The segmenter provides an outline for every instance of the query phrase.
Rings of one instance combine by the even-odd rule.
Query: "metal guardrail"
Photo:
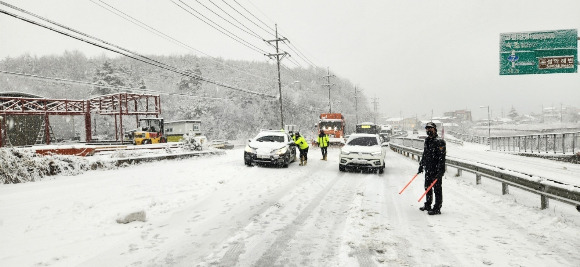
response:
[[[486,177],[502,183],[502,194],[509,194],[509,186],[513,186],[524,190],[533,193],[540,195],[540,205],[541,209],[546,209],[549,205],[549,199],[553,199],[575,206],[578,211],[580,211],[580,187],[562,183],[557,181],[535,176],[481,163],[473,162],[451,157],[446,157],[446,167],[450,166],[457,169],[457,176],[461,176],[463,170],[469,172],[476,174],[476,184],[481,184],[481,177]],[[392,140],[390,146],[392,150],[401,154],[414,158],[416,157],[419,162],[422,155],[422,148],[416,148],[417,142],[410,143],[406,142],[412,146],[406,146],[404,141]]]
[[[425,139],[411,138],[397,137],[393,137],[390,142],[393,143],[397,143],[402,145],[409,146],[414,148],[421,149],[423,148],[424,140]],[[447,138],[449,139],[443,139],[448,143],[452,143],[460,145],[464,145],[462,140],[452,139]]]
[[[489,143],[489,141],[487,136],[477,136],[466,134],[456,132],[452,131],[448,131],[448,133],[461,140],[468,142],[482,144],[488,145]]]
[[[549,133],[529,135],[494,137],[490,138],[491,144],[490,149],[498,151],[523,152],[536,153],[570,154],[574,154],[580,151],[580,132],[571,132],[567,133]]]
[[[547,133],[523,135],[489,137],[476,136],[454,132],[449,132],[455,137],[464,141],[483,144],[490,145],[490,150],[514,152],[535,153],[569,154],[574,154],[580,152],[580,132],[551,133]]]

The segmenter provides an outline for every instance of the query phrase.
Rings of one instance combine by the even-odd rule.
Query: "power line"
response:
[[[191,12],[182,6],[178,4],[173,0],[171,0],[174,4],[178,6],[188,13],[205,23],[209,26],[213,28],[232,39],[241,44],[259,53],[263,54],[267,53],[267,52],[261,49],[232,33],[218,24],[216,23],[188,5],[181,0],[178,0],[180,3],[187,7],[191,10],[198,14],[198,15],[195,14]],[[211,23],[215,24],[215,26],[209,23],[205,20],[211,21]],[[204,17],[206,20],[199,17],[200,16]],[[216,28],[216,26],[222,29],[222,30]]]
[[[251,31],[250,32],[244,29],[243,29],[224,18],[220,15],[216,13],[216,12],[209,8],[198,0],[195,1],[197,2],[205,8],[223,20],[227,22],[231,25],[247,33],[248,34],[253,36],[263,41],[265,39],[263,38],[257,34],[255,32]],[[215,5],[214,3],[210,1],[211,3]]]
[[[259,28],[270,34],[272,33],[269,30],[265,29],[261,26],[255,23],[255,22],[244,15],[235,8],[228,3],[224,0],[221,1],[223,2],[235,11],[241,16],[243,17]],[[271,31],[274,31],[274,29],[273,29],[266,24],[264,23]],[[242,5],[242,7],[245,11],[245,9]],[[259,21],[263,23],[262,21],[258,19]],[[247,12],[249,13],[252,15],[254,15],[250,13],[251,12]],[[237,4],[241,6],[239,3]]]
[[[195,98],[207,99],[212,100],[230,100],[232,99],[220,98],[206,97],[187,94],[181,93],[170,93],[154,90],[149,89],[137,88],[122,86],[112,86],[95,83],[53,77],[49,77],[37,75],[22,73],[13,72],[2,70],[0,70],[0,73],[15,76],[30,78],[40,80],[47,80],[61,83],[82,85],[89,86],[93,86],[101,88],[112,89],[119,91],[124,90],[137,93],[141,93],[145,92],[154,93],[165,95],[178,96],[185,96]]]
[[[247,12],[263,24],[271,30],[273,30],[275,29],[272,29],[269,25],[265,23],[257,17],[251,12],[248,10],[238,2],[236,0],[232,0],[241,7]],[[275,30],[276,32],[277,30],[277,29]]]
[[[13,17],[30,23],[56,32],[64,35],[90,44],[128,57],[142,62],[151,65],[185,76],[193,78],[227,88],[234,90],[248,93],[268,97],[276,97],[267,94],[255,92],[238,88],[207,79],[189,72],[180,70],[174,67],[152,59],[115,45],[73,29],[49,20],[25,10],[15,7],[4,2],[0,1],[0,4],[5,5],[17,10],[61,27],[78,34],[98,41],[105,44],[126,52],[122,52],[95,42],[76,36],[70,34],[54,28],[20,16],[4,10],[0,10],[0,13],[3,13]]]
[[[304,60],[304,61],[310,65],[315,68],[317,68],[319,67],[315,64],[302,53],[293,43],[289,42],[289,49],[296,53],[298,56],[299,57]],[[291,48],[294,47],[294,49]]]
[[[300,49],[296,46],[293,43],[289,42],[289,49],[293,51],[294,52],[307,63],[315,68],[319,67],[311,61],[305,54],[299,51]],[[269,17],[250,1],[248,0],[249,3],[264,16],[272,21],[272,19],[268,18]],[[242,6],[243,9],[245,10],[261,22],[269,28],[268,24],[265,23],[259,19],[252,13]],[[285,37],[284,34],[281,34],[282,37]],[[236,3],[241,6],[242,5],[237,2]],[[294,49],[291,48],[293,47]]]
[[[198,52],[207,56],[211,60],[217,63],[219,63],[229,68],[251,76],[265,80],[272,80],[262,77],[258,76],[240,69],[226,64],[217,60],[211,56],[182,42],[158,30],[135,18],[107,3],[100,0],[96,0],[102,3],[101,5],[94,0],[90,0],[90,1],[104,9],[132,23],[136,25],[165,39],[189,49]],[[107,5],[103,6],[102,4]]]
[[[218,5],[213,2],[212,0],[207,0],[211,3],[235,21],[237,22],[245,28],[256,35],[258,36],[260,35],[256,33],[248,27],[246,25],[235,18],[222,8]],[[261,36],[260,39],[261,37],[263,41],[263,39]]]

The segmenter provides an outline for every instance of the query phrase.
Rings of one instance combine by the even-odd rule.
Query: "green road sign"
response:
[[[559,73],[576,73],[578,62],[578,34],[576,29],[570,29],[566,30],[559,30],[534,32],[504,33],[500,34],[500,75],[538,74]]]

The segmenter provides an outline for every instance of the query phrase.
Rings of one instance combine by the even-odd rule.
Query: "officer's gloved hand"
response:
[[[418,170],[418,174],[423,172],[423,167],[424,166],[420,165]]]

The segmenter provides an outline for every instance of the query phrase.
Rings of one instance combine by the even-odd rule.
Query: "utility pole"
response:
[[[355,111],[356,123],[358,126],[358,99],[357,92],[357,88],[355,85]]]
[[[330,83],[330,77],[335,77],[335,75],[330,75],[329,68],[328,66],[327,68],[327,72],[328,74],[324,76],[323,77],[327,79],[327,84],[323,84],[323,86],[328,86],[329,100],[329,113],[332,113],[331,106],[331,86],[333,85],[335,85]]]
[[[284,53],[280,53],[279,51],[279,47],[278,43],[281,41],[287,41],[287,39],[285,38],[278,38],[277,28],[277,24],[275,24],[275,39],[273,40],[266,40],[267,43],[275,42],[276,53],[274,54],[267,54],[265,55],[271,58],[275,58],[277,62],[278,77],[279,95],[280,109],[281,129],[284,129],[283,108],[282,96],[281,83],[280,66],[280,62],[284,57],[288,55],[289,57],[289,54],[285,52]]]
[[[560,109],[560,121],[562,124],[563,120],[563,109],[562,104],[561,102]]]
[[[376,117],[378,110],[378,98],[375,96],[373,99],[373,100],[372,104],[373,102],[374,112],[374,123],[376,124],[377,122]]]

